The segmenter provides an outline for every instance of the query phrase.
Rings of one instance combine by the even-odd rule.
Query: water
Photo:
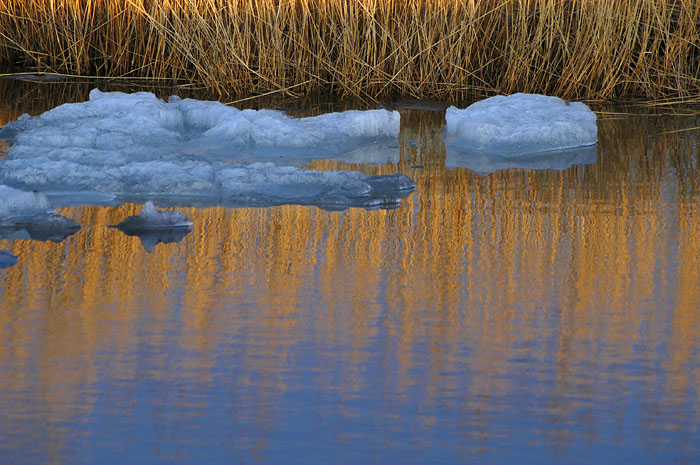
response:
[[[439,114],[404,110],[399,164],[367,167],[322,160],[309,164],[312,169],[355,169],[374,174],[403,173],[414,179],[419,187],[398,209],[327,211],[311,207],[181,209],[195,224],[185,237],[141,239],[108,227],[139,211],[141,206],[61,208],[58,213],[80,222],[83,229],[62,241],[0,240],[0,248],[18,257],[18,264],[0,270],[0,463],[283,463],[450,463],[696,463],[700,462],[700,173],[697,163],[700,131],[697,116],[601,115],[597,162],[560,171],[508,170],[481,176],[463,168],[446,169]],[[5,97],[0,112],[5,119],[26,111],[39,112],[72,97],[55,93],[43,99]]]

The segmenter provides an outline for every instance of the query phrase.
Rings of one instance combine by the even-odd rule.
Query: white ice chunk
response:
[[[189,228],[193,223],[181,212],[177,210],[158,210],[150,200],[144,206],[139,214],[127,218],[115,226],[120,229],[128,231],[133,231],[159,229],[166,229]]]
[[[5,268],[11,267],[17,263],[17,258],[9,252],[4,250],[0,250],[0,269]]]
[[[510,96],[497,96],[477,102],[464,109],[451,107],[446,110],[446,125],[444,133],[448,152],[467,153],[473,152],[509,158],[596,145],[597,141],[596,115],[584,103],[570,102],[554,97],[530,94],[515,94]]]
[[[103,164],[121,164],[125,157],[132,158],[145,156],[148,160],[180,158],[184,155],[203,155],[251,162],[263,157],[269,157],[271,161],[297,159],[294,164],[302,164],[313,158],[333,158],[369,146],[386,151],[385,159],[392,159],[399,155],[397,140],[400,124],[399,112],[385,110],[349,111],[304,118],[293,118],[279,111],[267,110],[241,110],[216,102],[209,102],[173,97],[166,103],[149,93],[143,92],[128,94],[118,92],[104,93],[94,88],[87,102],[62,105],[34,118],[24,116],[4,129],[4,138],[13,139],[10,155],[34,156],[48,152],[55,157],[55,150],[70,149],[72,162],[103,151]],[[63,153],[60,158],[67,159],[69,153]]]

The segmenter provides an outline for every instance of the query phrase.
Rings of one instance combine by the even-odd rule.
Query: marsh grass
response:
[[[237,97],[264,94],[298,95],[323,92],[372,100],[394,95],[455,100],[496,93],[540,92],[572,99],[605,100],[700,101],[700,2],[689,0],[215,0],[0,0],[0,64],[18,69],[74,75],[148,79],[208,89],[220,95]]]

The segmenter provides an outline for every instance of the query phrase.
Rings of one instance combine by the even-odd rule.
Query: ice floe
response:
[[[0,184],[0,239],[26,239],[60,241],[79,230],[81,226],[74,221],[56,214],[50,209],[48,199],[44,194],[37,192],[26,192]]]
[[[17,263],[17,257],[16,257],[7,251],[3,250],[0,250],[0,269],[5,268],[11,267]]]
[[[155,207],[153,202],[148,201],[143,207],[141,211],[138,215],[131,216],[113,226],[124,231],[136,231],[166,229],[174,229],[187,228],[191,227],[193,223],[181,211],[175,210],[160,210]]]
[[[191,227],[193,223],[181,211],[175,210],[160,210],[149,200],[143,207],[139,214],[128,217],[116,225],[112,226],[127,235],[139,237],[143,247],[148,253],[152,252],[157,244],[178,242],[184,238],[192,229]]]
[[[12,156],[22,158],[33,156],[39,150],[48,158],[79,164],[101,158],[100,165],[118,166],[140,157],[152,161],[178,161],[200,157],[245,162],[269,161],[289,165],[300,165],[317,158],[342,158],[348,154],[361,154],[367,149],[371,160],[395,159],[399,151],[397,140],[400,124],[400,114],[394,111],[380,110],[338,112],[303,118],[294,118],[275,110],[241,110],[216,102],[171,97],[166,103],[151,93],[142,92],[130,94],[117,92],[103,93],[96,89],[90,92],[90,101],[61,105],[37,117],[23,116],[4,129],[4,138],[13,139]]]
[[[292,118],[280,112],[268,110],[239,110],[222,104],[172,97],[167,103],[148,93],[104,93],[93,89],[88,102],[62,105],[37,117],[23,116],[0,131],[0,137],[9,141],[10,149],[0,164],[0,183],[25,190],[37,190],[60,199],[62,204],[83,203],[95,192],[95,203],[102,203],[114,196],[118,200],[177,199],[180,204],[267,205],[294,203],[340,209],[355,206],[370,208],[391,208],[414,189],[414,182],[402,175],[370,176],[359,173],[303,170],[295,166],[317,158],[334,158],[357,162],[385,163],[398,160],[399,113],[384,110],[350,111],[305,118]]]
[[[514,167],[537,169],[563,169],[574,164],[595,162],[595,147],[597,143],[597,132],[596,115],[583,103],[565,101],[556,97],[531,94],[515,94],[510,96],[497,96],[477,102],[464,109],[451,107],[446,110],[446,124],[444,132],[449,164],[453,166],[462,166],[482,172],[486,172]]]

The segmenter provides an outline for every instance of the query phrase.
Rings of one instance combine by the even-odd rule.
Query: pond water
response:
[[[306,168],[355,170],[373,174],[401,173],[413,178],[418,188],[395,209],[328,211],[314,207],[287,205],[263,208],[180,208],[195,224],[186,236],[138,238],[108,227],[141,210],[138,205],[59,207],[58,213],[81,223],[81,231],[51,240],[0,239],[0,248],[17,257],[17,264],[0,269],[0,464],[126,463],[368,463],[391,464],[420,463],[700,463],[700,132],[697,112],[680,110],[679,115],[599,112],[599,149],[594,163],[557,170],[509,169],[482,175],[460,167],[447,168],[440,112],[401,110],[400,161],[383,166],[357,165],[325,160],[309,162]],[[3,83],[0,99],[0,126],[26,111],[36,114],[65,101],[86,99],[85,93]]]

